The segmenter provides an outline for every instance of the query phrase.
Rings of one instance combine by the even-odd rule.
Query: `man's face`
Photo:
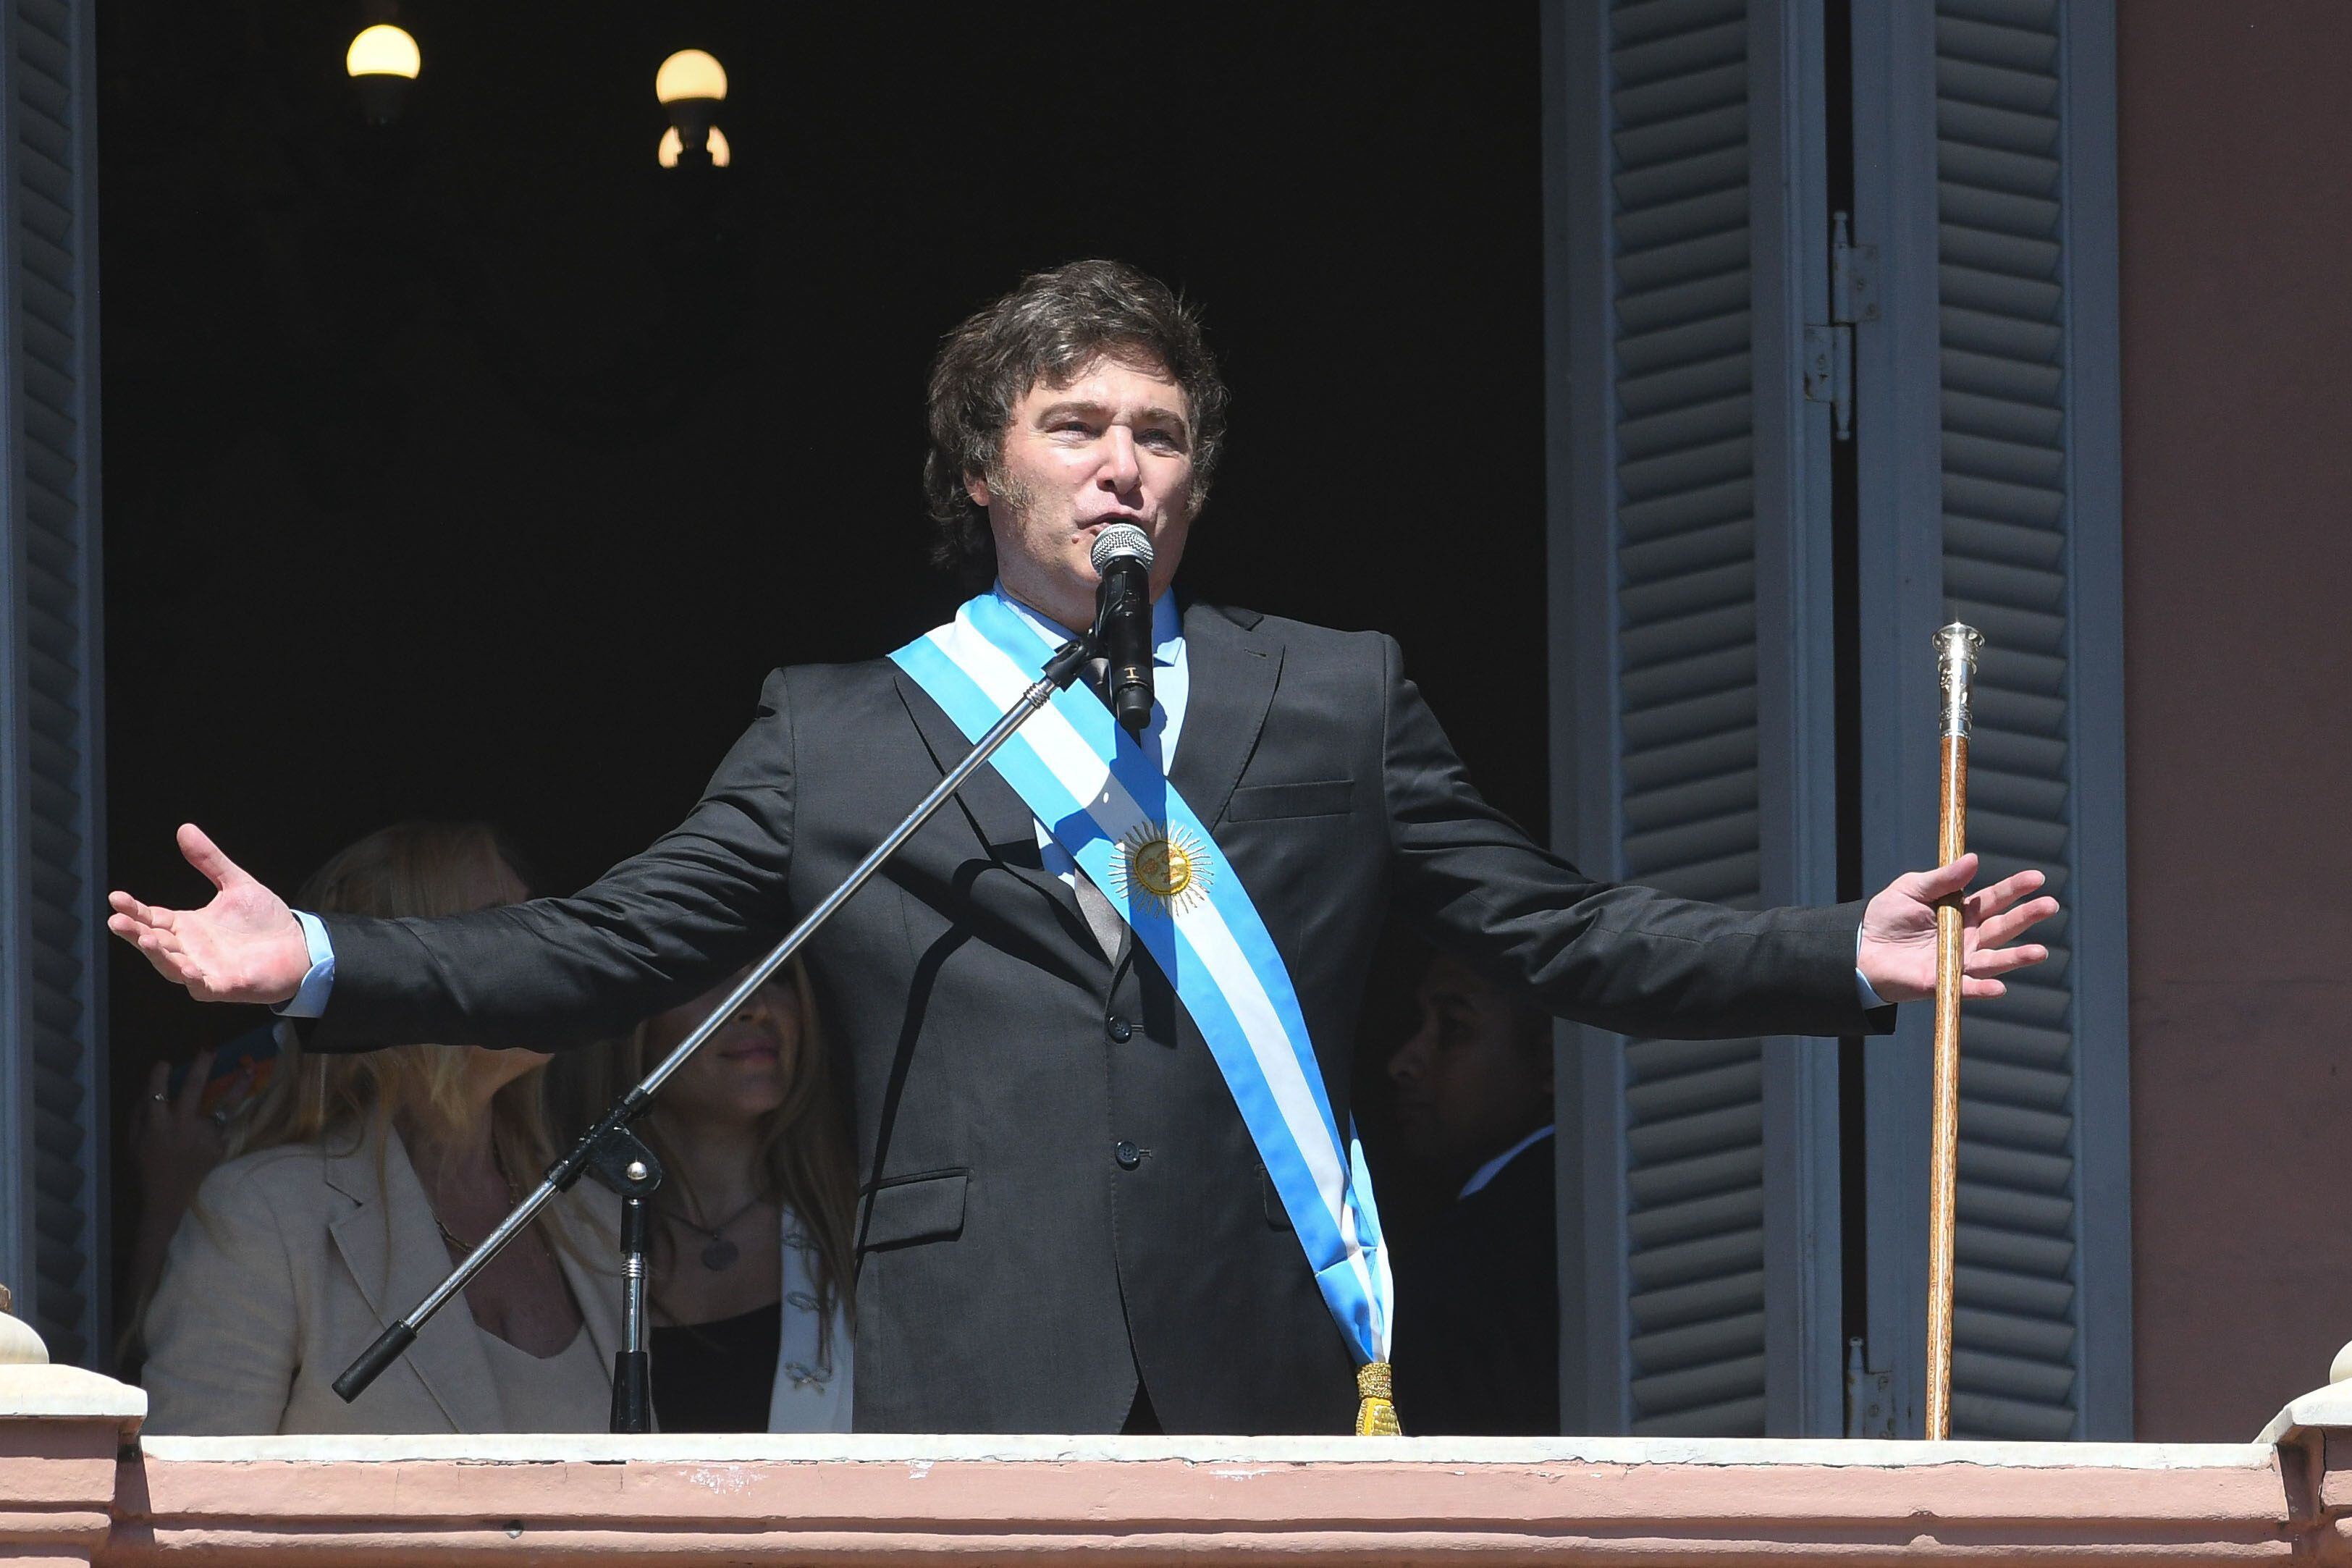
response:
[[[1395,1051],[1387,1067],[1397,1090],[1396,1111],[1399,1131],[1411,1158],[1452,1184],[1458,1184],[1486,1161],[1552,1119],[1552,1062],[1549,1023],[1497,986],[1448,956],[1434,959],[1419,989],[1420,1024],[1416,1033]]]
[[[1108,523],[1126,522],[1143,528],[1154,546],[1151,589],[1155,596],[1174,578],[1193,513],[1193,435],[1185,392],[1155,365],[1142,368],[1105,356],[1082,368],[1066,384],[1035,384],[1013,407],[998,469],[988,477],[967,478],[967,492],[989,514],[1002,581],[1011,594],[1066,626],[1081,629],[1092,621],[1097,578],[1089,557],[1095,535]]]

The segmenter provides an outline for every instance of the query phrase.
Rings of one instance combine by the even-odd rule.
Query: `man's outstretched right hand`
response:
[[[109,930],[138,948],[158,972],[202,1001],[278,1004],[295,996],[311,963],[301,926],[285,902],[229,859],[198,827],[189,823],[178,828],[177,843],[186,860],[216,886],[216,895],[201,910],[180,910],[147,905],[119,890],[110,893]]]

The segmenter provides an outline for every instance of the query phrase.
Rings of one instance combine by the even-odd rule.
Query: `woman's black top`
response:
[[[761,1432],[766,1430],[781,1340],[782,1304],[779,1300],[735,1317],[698,1324],[654,1327],[651,1336],[652,1395],[658,1429],[667,1432]]]

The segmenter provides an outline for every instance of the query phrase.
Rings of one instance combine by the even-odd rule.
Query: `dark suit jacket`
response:
[[[1555,1138],[1545,1137],[1517,1155],[1480,1190],[1451,1205],[1393,1258],[1398,1306],[1392,1374],[1399,1411],[1413,1435],[1547,1435],[1559,1432]]]
[[[847,905],[809,948],[824,1020],[850,1091],[860,1172],[857,1428],[1110,1432],[1129,1410],[1139,1369],[1169,1432],[1344,1431],[1354,1400],[1350,1362],[1211,1056],[1147,952],[1105,961],[1066,886],[1042,870],[1030,815],[998,776],[983,771]],[[1343,1126],[1360,999],[1377,931],[1391,901],[1437,943],[1537,992],[1560,1014],[1643,1036],[1864,1033],[1852,970],[1856,908],[1740,912],[1587,879],[1482,801],[1384,636],[1342,633],[1194,602],[1183,610],[1192,690],[1172,775],[1248,887],[1289,969]],[[754,720],[684,824],[581,893],[435,921],[328,918],[338,977],[311,1043],[328,1050],[426,1039],[538,1044],[610,1034],[740,968],[836,883],[968,748],[947,717],[887,660],[772,673]]]

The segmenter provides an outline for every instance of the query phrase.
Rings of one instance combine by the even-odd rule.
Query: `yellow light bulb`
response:
[[[379,23],[365,28],[353,38],[346,53],[346,73],[354,78],[373,75],[394,76],[413,79],[419,74],[421,60],[419,48],[412,36],[399,26]]]
[[[683,139],[676,126],[666,131],[657,149],[657,163],[661,168],[673,168],[677,165],[683,150]],[[715,126],[709,130],[706,148],[715,167],[728,167],[731,161],[731,150],[722,132]]]
[[[684,100],[724,100],[727,93],[727,79],[722,67],[710,54],[699,49],[687,49],[674,53],[663,61],[656,73],[656,89],[657,100],[666,105]]]

